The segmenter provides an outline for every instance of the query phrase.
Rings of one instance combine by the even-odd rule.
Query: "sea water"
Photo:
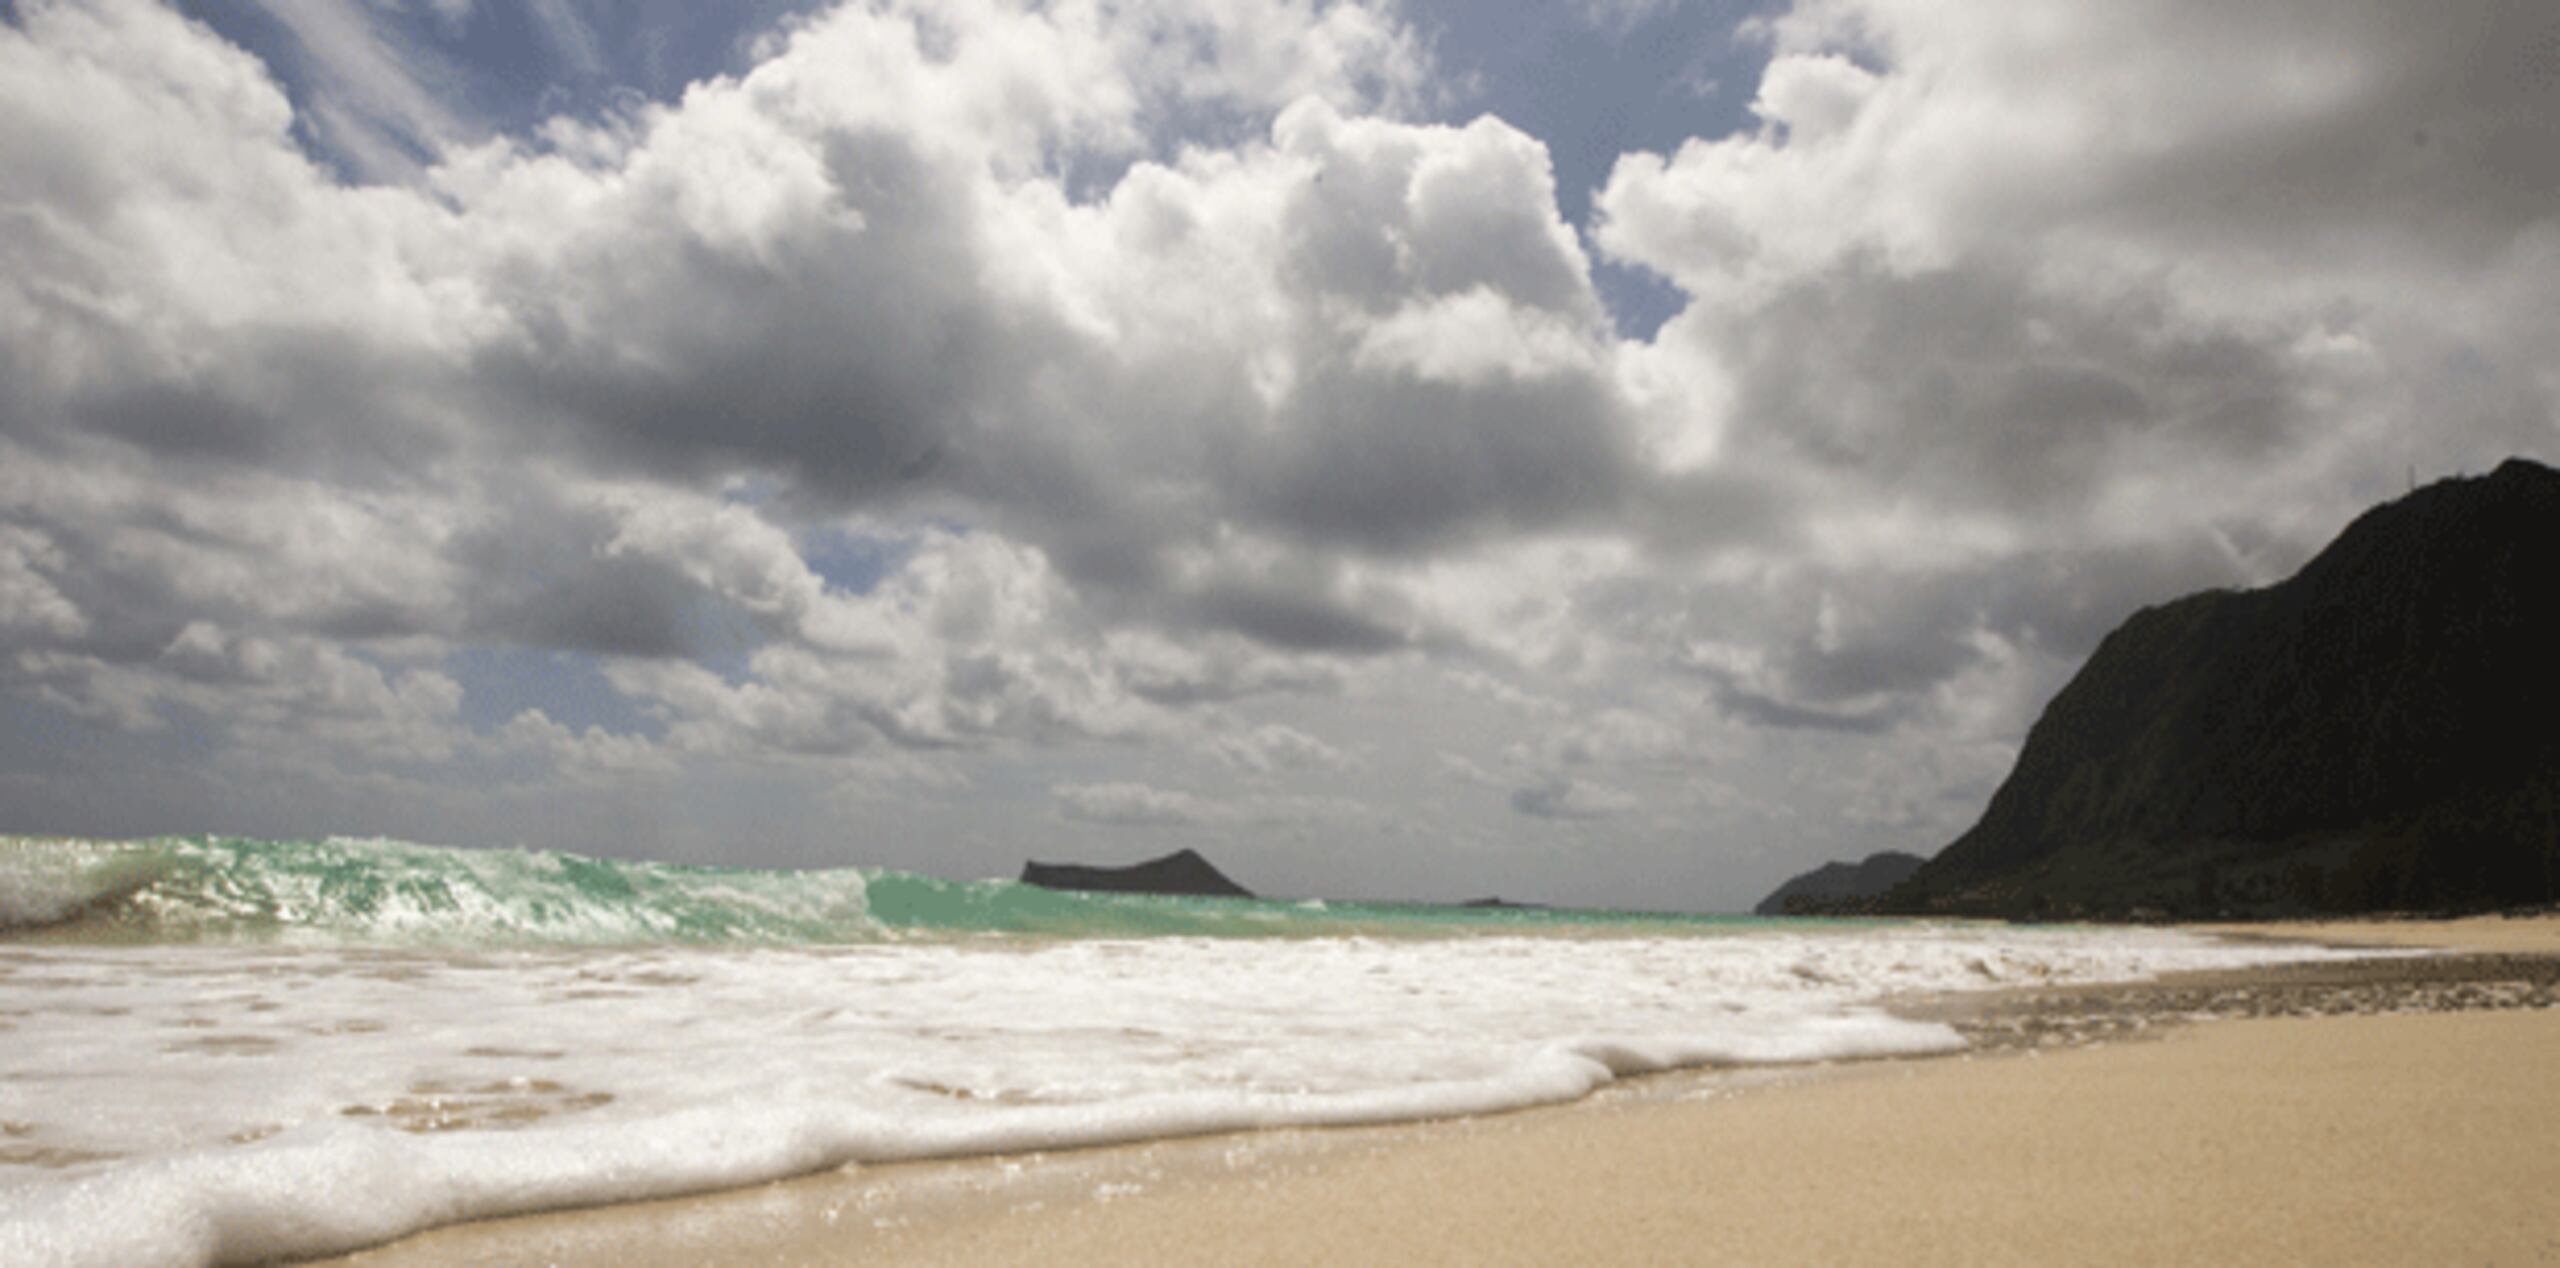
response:
[[[2023,983],[2104,981],[2325,954],[2309,948],[2224,945],[2168,931],[1661,917],[1602,912],[1284,903],[1063,894],[997,881],[962,883],[876,870],[755,872],[354,840],[168,839],[133,843],[0,839],[0,1264],[191,1265],[334,1253],[467,1218],[706,1191],[850,1164],[1067,1147],[1230,1130],[1468,1115],[1574,1099],[1629,1073],[1951,1051],[1963,1042],[1950,1028],[1885,1012],[1886,997]]]

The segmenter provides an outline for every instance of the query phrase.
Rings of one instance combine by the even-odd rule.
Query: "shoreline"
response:
[[[1965,1139],[2006,1122],[2012,1147],[2047,1151],[2069,1134],[2016,1115],[2031,1100],[2045,1117],[2109,1087],[2129,1106],[2101,1133],[2128,1142],[2179,1118],[2181,1100],[2220,1105],[2239,1084],[2334,1100],[2259,1123],[2247,1096],[2217,1111],[2251,1141],[2276,1141],[2302,1129],[2337,1137],[2357,1102],[2382,1107],[2393,1095],[2488,1096],[2475,1065],[2521,1060],[2539,1076],[2534,1055],[2560,1049],[2560,916],[2191,927],[2195,932],[2354,946],[2436,948],[2449,954],[2187,974],[2115,986],[2016,987],[1894,1003],[1899,1014],[1949,1022],[1974,1046],[1960,1054],[1788,1067],[1676,1072],[1623,1081],[1577,1102],[1478,1118],[1232,1134],[1055,1153],[966,1158],[822,1173],[744,1190],[447,1226],[324,1263],[375,1268],[495,1261],[636,1268],[712,1261],[818,1265],[859,1262],[1300,1262],[1316,1257],[1539,1260],[1582,1255],[1601,1211],[1639,1220],[1654,1241],[1612,1241],[1606,1258],[1683,1258],[1676,1247],[1717,1230],[1621,1190],[1650,1191],[1631,1174],[1596,1185],[1587,1169],[1623,1154],[1676,1170],[1711,1170],[1722,1153],[1824,1154],[1827,1168],[1857,1168],[1864,1124],[1914,1119],[1893,1132]],[[1547,1242],[1444,1179],[1413,1180],[1417,1168],[1432,1177],[1461,1172],[1497,1189],[1527,1175],[1557,1187]],[[1789,1243],[1782,1228],[1741,1259],[1913,1256],[1879,1242]],[[2536,1123],[2544,1141],[2560,1130],[2560,1094],[2508,1091],[2510,1101],[2473,1133]],[[1813,1225],[1854,1230],[1875,1222],[1872,1202],[1828,1210],[1818,1195],[1765,1195],[1746,1211],[1775,1203]],[[2514,1262],[2560,1262],[2560,1218],[2549,1244],[2449,1242],[2430,1258],[2492,1247]],[[1396,1228],[1463,1216],[1481,1228],[1429,1247],[1396,1242]],[[1388,1198],[1407,1215],[1350,1244],[1337,1237],[1344,1218]],[[2560,1187],[2560,1159],[2540,1161],[2537,1146],[2490,1169]],[[2121,1219],[2123,1202],[2049,1213],[2042,1223],[2064,1230]],[[1292,1234],[1272,1214],[1319,1200],[1336,1213]],[[1190,1243],[1228,1225],[1262,1227],[1259,1236],[1212,1250]],[[1911,1162],[1938,1146],[1906,1140],[1865,1163]],[[1940,1121],[1945,1097],[1965,1098],[1982,1122]],[[2229,1259],[2224,1243],[2190,1243],[2183,1257]],[[2231,1153],[2210,1135],[2193,1143],[2203,1161]],[[2413,1149],[2442,1135],[2432,1119],[2410,1136]],[[2492,1176],[2472,1176],[2467,1193],[2501,1193]],[[1928,1184],[1926,1170],[1885,1183],[1888,1190]],[[2149,1217],[2174,1226],[2189,1217],[2153,1204]],[[2351,1066],[2318,1075],[2299,1067],[2344,1058]],[[2014,1252],[1971,1242],[1967,1261]],[[2117,1159],[2118,1180],[2151,1174]],[[2457,1160],[2429,1164],[2469,1176]]]

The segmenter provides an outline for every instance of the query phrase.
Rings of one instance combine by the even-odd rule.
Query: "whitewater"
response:
[[[1213,1132],[1466,1116],[1571,1100],[1628,1075],[1684,1068],[1784,1064],[1952,1051],[1964,1043],[1948,1026],[1893,1015],[1889,999],[2018,984],[2111,981],[2341,954],[2310,947],[2226,944],[2166,930],[1818,921],[1061,894],[1001,881],[957,882],[874,869],[747,871],[361,840],[162,839],[137,842],[0,838],[0,1264],[202,1265],[337,1253],[457,1220],[700,1192],[872,1162],[1066,1148]]]

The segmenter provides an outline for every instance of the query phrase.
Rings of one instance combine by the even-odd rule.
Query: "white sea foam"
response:
[[[1047,1148],[1265,1126],[1375,1122],[1487,1112],[1576,1098],[1619,1076],[1668,1068],[1920,1053],[1961,1046],[1952,1030],[1879,1012],[1882,996],[2030,981],[2091,981],[2321,954],[2301,949],[2222,946],[2167,932],[1897,927],[1836,931],[1777,929],[1710,937],[1467,937],[1436,939],[973,941],[806,949],[445,952],[202,946],[0,948],[0,1263],[17,1264],[206,1264],[338,1252],[462,1218],[710,1190],[848,1163]]]

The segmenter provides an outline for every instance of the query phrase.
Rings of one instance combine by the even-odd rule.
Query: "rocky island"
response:
[[[1171,854],[1125,867],[1104,867],[1026,862],[1020,880],[1025,884],[1059,890],[1206,897],[1252,898],[1256,895],[1228,878],[1196,851],[1186,848]]]

